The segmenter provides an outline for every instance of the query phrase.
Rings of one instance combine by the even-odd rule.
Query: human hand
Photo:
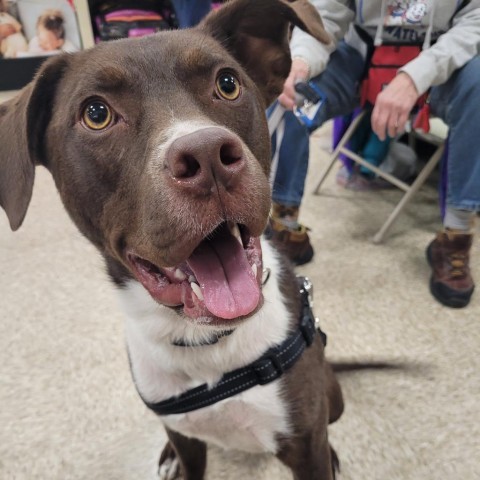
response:
[[[284,84],[283,92],[278,99],[280,103],[284,107],[289,110],[293,110],[296,104],[295,98],[296,94],[294,86],[296,82],[301,81],[305,81],[309,79],[309,67],[307,63],[303,60],[299,58],[295,58],[292,62],[291,70]]]
[[[0,25],[0,39],[3,39],[15,33],[16,33],[15,27],[11,24],[2,24],[4,25]]]
[[[372,128],[381,141],[385,140],[387,135],[393,138],[404,131],[409,115],[419,96],[418,92],[410,76],[404,72],[400,72],[377,97],[372,114],[371,121]]]

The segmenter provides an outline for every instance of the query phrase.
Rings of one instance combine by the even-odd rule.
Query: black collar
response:
[[[286,371],[294,365],[306,348],[313,344],[317,330],[324,345],[326,345],[326,334],[319,329],[318,320],[313,315],[311,307],[311,283],[307,278],[298,277],[299,284],[302,297],[302,305],[298,329],[281,344],[271,348],[254,362],[246,366],[229,372],[223,375],[220,380],[214,387],[210,388],[205,384],[189,390],[178,396],[156,403],[144,402],[148,408],[160,415],[181,414],[211,405],[255,386],[269,383],[277,379]]]

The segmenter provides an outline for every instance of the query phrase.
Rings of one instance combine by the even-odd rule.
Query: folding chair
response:
[[[355,132],[366,112],[364,109],[351,123],[335,148],[331,155],[327,166],[321,176],[314,190],[314,194],[318,195],[320,188],[327,177],[333,166],[342,154],[354,162],[369,169],[381,178],[397,187],[405,192],[405,193],[391,214],[373,238],[373,242],[377,244],[381,243],[389,230],[397,218],[424,183],[441,159],[445,148],[446,135],[437,136],[436,134],[426,133],[422,131],[412,130],[409,135],[412,143],[419,139],[423,140],[436,146],[435,150],[412,184],[408,184],[392,175],[371,164],[355,152],[349,149],[347,145]]]

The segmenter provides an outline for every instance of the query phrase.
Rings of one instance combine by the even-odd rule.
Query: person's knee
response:
[[[472,94],[477,95],[469,100],[475,103],[474,98],[480,99],[480,56],[476,56],[465,65],[461,70],[459,74],[459,87],[467,93],[465,94],[472,95]]]
[[[432,88],[431,97],[432,112],[436,115],[444,119],[449,126],[466,117],[470,118],[478,118],[480,111],[477,106],[480,104],[480,83],[478,79],[480,78],[480,56],[476,56],[463,67],[453,74],[449,81],[442,85]]]

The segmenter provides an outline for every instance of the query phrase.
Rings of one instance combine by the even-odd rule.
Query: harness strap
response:
[[[160,415],[168,415],[185,413],[214,404],[224,399],[237,394],[258,385],[264,385],[277,379],[286,371],[292,367],[306,349],[313,343],[315,335],[318,329],[325,346],[326,342],[326,335],[318,328],[311,308],[308,289],[301,287],[302,301],[301,317],[297,330],[282,343],[268,350],[258,359],[249,365],[224,374],[218,383],[211,388],[205,384],[189,390],[178,396],[156,403],[144,402],[148,408]]]

